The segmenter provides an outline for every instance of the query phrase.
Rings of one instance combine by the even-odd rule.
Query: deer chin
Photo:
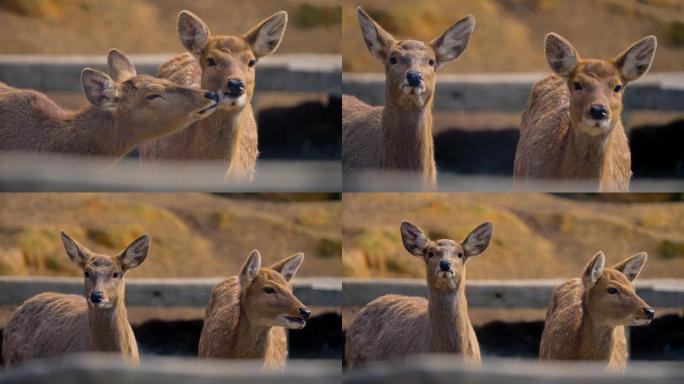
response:
[[[416,107],[420,108],[424,107],[427,99],[427,90],[424,84],[417,86],[411,86],[404,82],[400,87],[399,105],[410,107]]]
[[[645,326],[651,323],[652,321],[652,319],[644,318],[632,318],[631,323],[632,326]]]
[[[107,310],[113,308],[113,304],[111,302],[107,301],[103,301],[99,303],[94,303],[89,300],[87,300],[88,304],[89,307],[98,310]]]
[[[613,127],[613,123],[612,119],[598,120],[593,119],[589,118],[584,118],[579,126],[580,130],[584,133],[590,136],[595,137],[609,134]]]
[[[435,282],[435,287],[450,290],[456,290],[457,286],[457,282],[455,274],[452,270],[447,271],[443,271],[440,269],[438,269],[435,274],[436,275]]]
[[[214,101],[212,101],[210,105],[201,109],[195,111],[191,113],[191,116],[196,120],[201,120],[207,117],[215,111],[218,105],[218,103]]]
[[[237,110],[244,108],[247,103],[247,96],[245,92],[239,95],[233,95],[227,92],[222,94],[221,100],[219,108],[226,111]]]
[[[284,326],[289,329],[301,329],[305,327],[306,323],[306,322],[303,318],[291,316],[282,316],[282,317],[284,321]]]

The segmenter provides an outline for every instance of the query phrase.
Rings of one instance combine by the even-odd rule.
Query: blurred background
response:
[[[641,251],[648,252],[648,261],[637,281],[684,278],[684,194],[581,194],[447,193],[345,193],[342,217],[343,243],[342,268],[344,277],[379,279],[384,278],[413,278],[425,281],[425,267],[422,259],[409,254],[403,247],[399,227],[401,220],[407,220],[418,226],[433,240],[444,238],[462,241],[469,232],[483,222],[494,222],[493,238],[486,253],[469,260],[467,264],[467,283],[479,280],[507,281],[529,279],[567,279],[579,277],[588,260],[601,250],[606,254],[606,265],[613,265]],[[544,308],[498,307],[491,305],[487,308],[470,306],[469,314],[477,333],[484,355],[536,358],[546,309],[544,300]],[[648,327],[631,327],[632,358],[654,360],[684,360],[684,313],[682,308],[657,308],[657,320]],[[351,322],[361,306],[344,306],[343,329]]]
[[[48,276],[70,276],[82,281],[82,272],[69,261],[59,238],[60,229],[93,251],[115,255],[143,233],[150,233],[152,241],[148,257],[144,264],[127,274],[127,283],[140,278],[225,278],[237,275],[244,261],[252,249],[260,249],[265,266],[300,251],[305,253],[305,259],[294,280],[340,277],[341,234],[340,223],[341,203],[339,194],[113,194],[82,193],[56,194],[4,193],[0,198],[0,278]],[[129,306],[129,317],[143,354],[196,356],[206,301],[192,306]],[[290,353],[292,358],[339,358],[341,348],[339,303],[332,302],[326,305],[313,307],[313,319],[303,330],[290,332]],[[0,327],[4,326],[16,305],[0,306]],[[0,297],[0,301],[6,302],[7,297]]]
[[[355,12],[356,5],[360,5],[389,32],[401,39],[432,40],[465,15],[472,14],[476,17],[476,28],[467,48],[460,57],[439,69],[433,131],[438,169],[445,175],[449,173],[509,178],[512,172],[521,114],[533,81],[551,73],[543,54],[544,35],[553,31],[567,38],[584,58],[610,59],[644,36],[652,34],[658,37],[658,49],[648,77],[641,80],[642,86],[662,88],[654,93],[642,93],[638,81],[626,89],[623,121],[630,141],[635,185],[652,178],[681,180],[684,175],[684,151],[676,144],[684,139],[684,108],[681,103],[670,104],[673,98],[683,99],[682,93],[670,94],[668,90],[684,88],[684,0],[463,0],[459,1],[437,0],[426,1],[394,0],[343,1],[342,20],[343,90],[376,105],[384,103],[384,94],[374,92],[364,85],[362,79],[354,76],[363,73],[384,73],[382,64],[370,54],[364,44]],[[665,184],[651,184],[641,189],[658,192]],[[372,86],[382,87],[384,83],[377,81]],[[457,85],[447,85],[453,79]]]

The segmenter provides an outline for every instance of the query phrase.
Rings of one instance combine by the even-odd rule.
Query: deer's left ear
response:
[[[137,267],[144,262],[147,256],[151,238],[149,234],[144,234],[135,240],[123,251],[119,254],[119,261],[124,272]]]
[[[286,281],[292,280],[304,259],[304,254],[300,252],[291,256],[281,260],[271,266],[271,270],[272,269],[280,273],[284,277]]]
[[[274,52],[278,47],[283,37],[288,20],[288,14],[284,11],[280,11],[261,22],[251,30],[244,35],[245,40],[249,43],[256,57],[259,58],[266,56]]]
[[[485,222],[473,230],[465,239],[462,244],[466,257],[476,256],[484,252],[488,248],[491,238],[493,230],[493,224],[490,222]]]
[[[430,43],[436,53],[437,64],[440,65],[444,63],[455,59],[464,51],[467,46],[470,36],[474,30],[475,26],[475,16],[469,15],[456,23],[440,36]]]
[[[644,38],[631,46],[614,59],[614,63],[621,73],[623,78],[627,81],[632,81],[636,80],[645,74],[649,69],[653,60],[657,45],[657,41],[656,37],[651,35]]]
[[[624,274],[628,280],[633,281],[637,278],[644,266],[647,260],[647,252],[641,252],[637,254],[626,259],[620,263],[614,266],[613,268]]]

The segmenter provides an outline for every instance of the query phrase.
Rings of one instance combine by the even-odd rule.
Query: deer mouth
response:
[[[592,118],[586,118],[581,122],[582,131],[591,136],[597,136],[609,134],[612,129],[612,120],[610,119],[597,120]]]
[[[635,326],[644,326],[649,325],[652,321],[654,319],[642,318],[638,318],[634,320],[633,320],[632,324]]]
[[[194,115],[197,118],[202,119],[206,117],[212,113],[217,107],[218,106],[218,102],[212,102],[211,105],[205,108],[195,112]]]
[[[438,269],[436,273],[436,280],[438,284],[444,288],[451,289],[456,289],[457,284],[456,283],[456,276],[453,270],[449,270],[445,271],[440,269]]]
[[[286,324],[287,328],[292,329],[301,329],[305,327],[306,323],[306,322],[303,318],[290,316],[284,316],[285,321],[286,319]]]
[[[222,107],[230,109],[243,107],[246,103],[246,94],[243,92],[238,93],[236,92],[224,92],[221,101]]]

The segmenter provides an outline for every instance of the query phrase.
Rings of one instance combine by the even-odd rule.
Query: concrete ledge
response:
[[[343,382],[347,384],[407,384],[412,383],[448,384],[457,383],[497,384],[503,383],[512,384],[535,384],[539,383],[558,384],[584,383],[603,384],[612,383],[631,384],[656,383],[681,383],[684,378],[684,367],[679,363],[650,362],[646,363],[629,363],[625,373],[605,372],[605,365],[593,363],[540,363],[535,360],[507,359],[485,359],[482,364],[482,368],[468,366],[460,362],[454,356],[435,355],[431,356],[416,356],[404,362],[384,363],[374,364],[360,370],[346,372]]]
[[[341,368],[338,362],[308,361],[289,361],[283,371],[269,371],[260,369],[260,365],[250,361],[198,361],[194,359],[168,358],[153,358],[143,357],[140,366],[133,366],[125,363],[116,356],[103,354],[72,355],[61,361],[35,362],[29,365],[5,371],[0,373],[0,384],[124,384],[187,384],[191,383],[214,384],[269,384],[273,383],[290,384],[328,384],[339,383],[341,379]]]
[[[339,95],[341,87],[341,55],[290,54],[270,56],[263,59],[256,65],[256,89],[265,91],[318,92]],[[44,91],[81,91],[80,72],[86,66],[106,70],[106,53],[99,55],[0,55],[0,80],[14,87],[38,89]],[[134,55],[128,55],[139,73],[157,74],[159,65],[176,54]]]
[[[126,279],[126,305],[155,306],[187,306],[202,307],[206,306],[213,286],[225,278],[177,278],[173,279]],[[0,277],[0,305],[18,305],[36,294],[47,291],[74,294],[83,294],[83,278],[53,277]],[[303,303],[312,306],[340,306],[342,293],[342,285],[339,278],[294,278],[293,283],[294,292]]]
[[[466,293],[469,307],[492,308],[547,308],[553,289],[565,280],[471,280],[466,282]],[[387,294],[395,294],[427,297],[427,287],[425,281],[421,279],[378,279],[344,278],[342,284],[343,288],[342,301],[342,306],[362,306],[378,297]],[[684,308],[684,279],[646,279],[637,281],[637,292],[649,304],[657,308]]]
[[[523,73],[521,74],[474,74],[466,75],[444,74],[438,75],[434,107],[438,110],[452,110],[522,112],[526,103],[533,83],[549,75],[548,73]],[[684,72],[649,74],[626,88],[624,99],[624,111],[637,110],[655,110],[684,111]],[[383,105],[385,100],[385,75],[373,73],[344,73],[342,86],[344,94],[354,95],[372,105]]]

